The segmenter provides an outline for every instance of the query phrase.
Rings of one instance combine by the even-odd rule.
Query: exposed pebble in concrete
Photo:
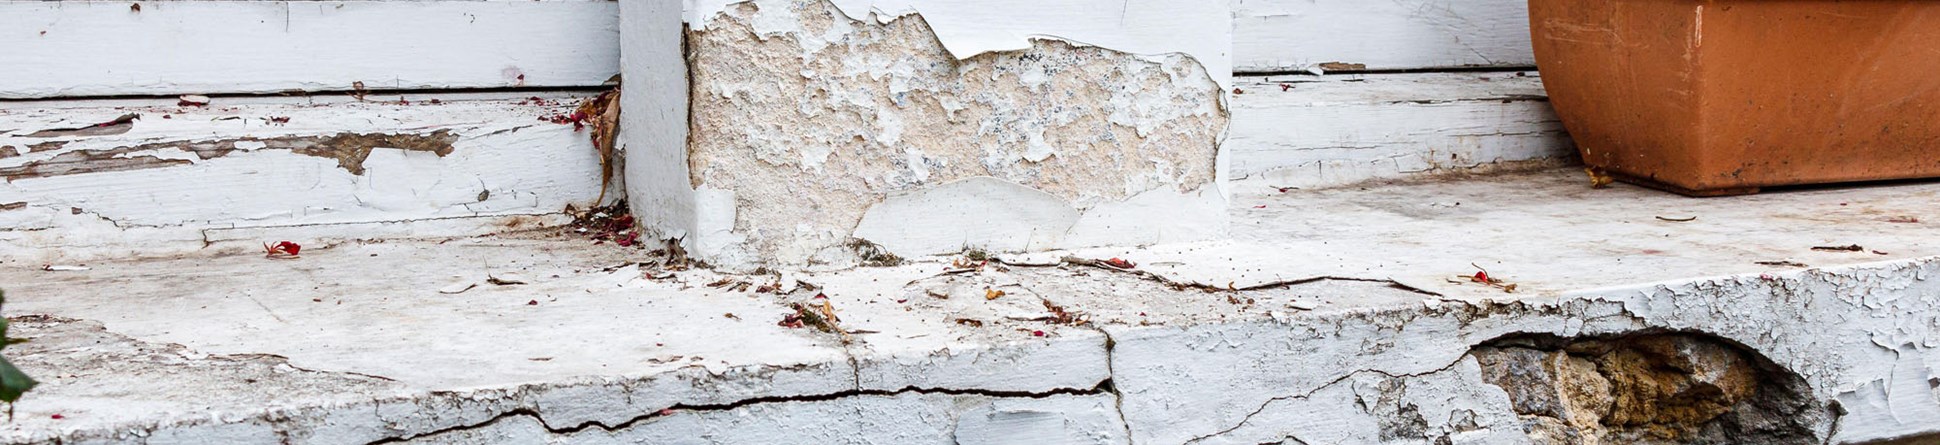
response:
[[[732,206],[732,232],[745,237],[741,258],[771,259],[784,265],[839,260],[822,251],[844,242],[868,209],[890,193],[983,175],[1047,192],[1081,210],[1155,190],[1194,191],[1212,182],[1215,148],[1228,120],[1216,85],[1198,62],[1180,55],[1141,56],[1044,39],[1028,50],[983,54],[961,61],[946,51],[919,16],[907,16],[885,23],[852,20],[825,0],[764,0],[736,5],[707,21],[706,30],[689,33],[689,60],[693,84],[689,161],[695,189],[727,191],[730,202],[702,200],[701,206]]]

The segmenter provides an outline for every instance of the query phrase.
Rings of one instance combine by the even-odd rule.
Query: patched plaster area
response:
[[[986,53],[958,61],[940,44],[921,16],[911,15],[884,22],[854,20],[826,1],[766,0],[735,4],[708,19],[705,29],[688,33],[688,55],[693,84],[689,158],[692,186],[700,192],[701,234],[731,232],[730,241],[700,249],[724,263],[770,259],[783,265],[843,261],[827,250],[850,239],[865,214],[889,195],[985,176],[1049,195],[1079,212],[1124,202],[1148,192],[1200,198],[1213,182],[1215,152],[1228,120],[1217,83],[1197,61],[1182,55],[1141,56],[1054,40],[1037,40],[1029,50]],[[1059,215],[1047,220],[1022,221],[1042,238],[1061,240],[1076,223]],[[991,243],[958,239],[957,249]],[[897,253],[932,254],[929,248],[909,248]],[[957,203],[936,201],[928,208],[940,210]],[[1049,249],[1055,242],[1030,245]]]

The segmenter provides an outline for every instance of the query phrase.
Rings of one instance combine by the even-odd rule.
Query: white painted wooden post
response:
[[[643,228],[662,239],[682,239],[689,243],[702,240],[691,236],[696,226],[695,204],[687,164],[688,90],[687,68],[683,48],[683,5],[681,0],[625,0],[620,6],[622,84],[620,133],[618,137],[624,158],[624,175],[631,212]]]

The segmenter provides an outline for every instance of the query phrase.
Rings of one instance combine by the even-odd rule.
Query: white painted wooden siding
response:
[[[72,100],[0,103],[0,241],[0,259],[17,254],[72,259],[203,250],[205,243],[295,240],[306,245],[334,240],[416,236],[460,236],[557,223],[567,205],[587,206],[600,195],[600,160],[585,131],[539,118],[573,111],[578,95],[544,94],[543,105],[509,94],[410,95],[408,105],[392,94],[382,102],[354,102],[340,97],[298,98],[219,98],[208,107],[177,107],[172,100]],[[371,147],[364,158],[345,161],[305,149],[342,149],[355,143],[316,142],[311,146],[280,141],[396,135]],[[407,150],[384,145],[421,137],[437,137],[448,151]],[[131,125],[87,131],[46,131],[88,127],[129,114],[141,114]]]
[[[1526,67],[1535,65],[1530,45],[1526,0],[1406,0],[1384,1],[1342,0],[1235,0],[1234,66],[1237,73],[1263,73],[1305,71],[1326,63],[1359,64],[1368,69],[1414,69],[1483,66]]]
[[[41,1],[0,2],[0,98],[281,92],[286,91],[345,91],[361,80],[368,89],[410,89],[599,86],[618,72],[617,3],[609,1],[489,2],[443,0],[366,2],[302,1],[193,1],[131,2]]]
[[[1576,155],[1570,139],[1545,98],[1540,78],[1527,73],[1432,73],[1416,74],[1244,77],[1237,79],[1241,93],[1231,97],[1233,120],[1223,149],[1229,178],[1282,186],[1332,186],[1372,180],[1509,167],[1536,161],[1568,162]],[[1241,185],[1241,191],[1263,192],[1264,185]]]

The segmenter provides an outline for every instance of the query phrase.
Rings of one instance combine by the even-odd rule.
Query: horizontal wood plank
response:
[[[368,89],[417,89],[596,86],[618,73],[617,4],[607,1],[493,2],[432,1],[338,2],[320,1],[0,2],[0,87],[0,98],[348,91],[359,81]]]
[[[457,236],[536,226],[573,204],[584,208],[601,195],[599,158],[586,131],[540,118],[572,112],[579,94],[542,94],[538,103],[522,96],[440,94],[384,97],[384,102],[326,98],[219,98],[207,107],[184,107],[158,100],[45,101],[0,103],[0,242],[0,258],[12,253],[55,256],[67,259],[192,251],[243,233],[280,233],[307,239],[400,236]]]
[[[1273,73],[1305,71],[1432,69],[1458,67],[1533,67],[1526,0],[1475,0],[1449,1],[1409,0],[1371,2],[1348,0],[1235,0],[1234,66],[1237,73]]]
[[[1328,186],[1429,174],[1494,169],[1536,162],[1570,162],[1575,152],[1566,132],[1548,104],[1540,79],[1532,73],[1436,73],[1418,74],[1240,77],[1240,94],[1232,96],[1232,123],[1224,150],[1229,178],[1266,182],[1281,186]]]

